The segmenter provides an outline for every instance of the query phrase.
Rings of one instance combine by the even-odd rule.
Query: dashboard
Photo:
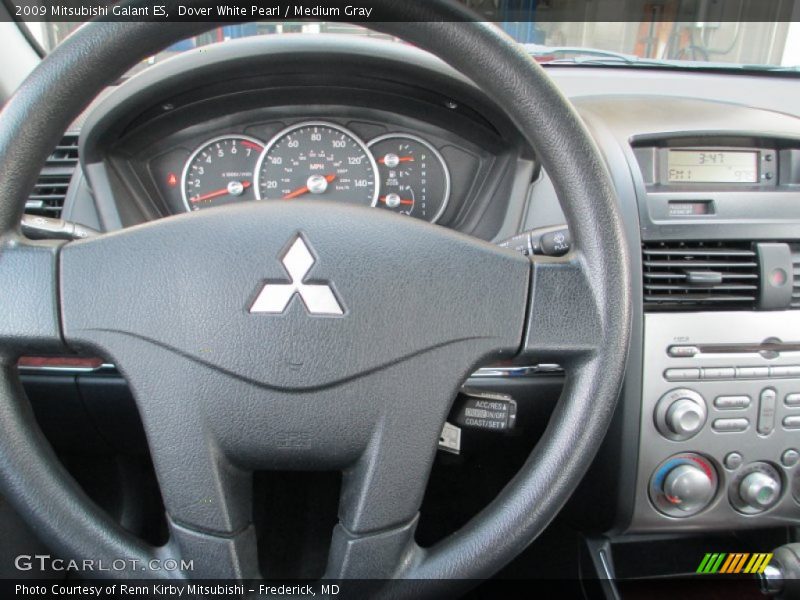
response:
[[[156,218],[214,208],[238,202],[318,200],[356,204],[415,218],[490,239],[501,233],[510,203],[523,204],[526,186],[537,168],[534,153],[505,116],[475,87],[422,51],[398,44],[335,35],[325,37],[324,45],[292,36],[277,40],[243,40],[227,42],[219,52],[183,53],[136,76],[95,104],[81,128],[81,162],[91,182],[103,229],[125,227]]]
[[[593,134],[614,183],[628,235],[634,280],[634,330],[623,392],[610,436],[585,484],[590,491],[585,512],[604,521],[593,525],[612,536],[758,529],[793,524],[800,516],[800,120],[795,102],[797,80],[709,74],[585,68],[551,69],[551,73]],[[79,124],[82,180],[73,178],[63,216],[107,231],[162,218],[244,202],[300,201],[312,197],[388,210],[496,242],[523,232],[567,223],[551,180],[513,124],[473,85],[439,61],[409,46],[333,36],[324,40],[288,38],[227,43],[213,53],[190,53],[143,72],[96,102]],[[537,368],[496,370],[497,378],[526,372],[535,380]]]
[[[291,200],[305,197],[374,207],[436,223],[447,210],[451,191],[451,166],[458,171],[477,172],[480,157],[468,149],[402,129],[394,130],[389,124],[367,121],[337,123],[335,117],[298,120],[289,125],[282,121],[245,124],[233,131],[202,140],[188,155],[183,142],[150,161],[147,168],[168,206],[175,212],[201,210],[237,202]],[[366,140],[353,129],[366,133],[379,130],[385,132]],[[441,147],[448,156],[447,160],[437,146]],[[463,197],[463,189],[459,186],[459,197]]]

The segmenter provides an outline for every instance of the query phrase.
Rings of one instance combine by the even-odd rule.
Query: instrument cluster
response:
[[[365,141],[347,127],[325,120],[302,121],[284,128],[268,140],[236,133],[212,137],[196,146],[182,165],[180,181],[174,171],[167,174],[168,185],[180,188],[181,200],[186,211],[195,211],[245,201],[290,201],[309,198],[356,204],[387,210],[435,223],[445,211],[451,192],[450,170],[444,157],[432,142],[419,136],[401,132],[383,133]]]

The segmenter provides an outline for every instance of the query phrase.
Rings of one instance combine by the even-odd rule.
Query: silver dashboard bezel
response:
[[[736,343],[757,344],[771,336],[779,335],[788,343],[794,332],[800,333],[800,311],[751,312],[741,311],[733,312],[719,311],[690,313],[650,312],[644,314],[644,353],[637,471],[632,518],[625,533],[726,530],[769,526],[797,522],[800,518],[800,500],[793,495],[795,486],[800,486],[800,464],[788,466],[781,464],[781,457],[787,449],[800,449],[799,431],[783,429],[782,420],[788,414],[800,414],[800,407],[789,408],[784,405],[785,395],[800,390],[800,378],[714,379],[687,381],[667,381],[663,374],[670,368],[703,368],[800,365],[800,351],[785,352],[774,358],[767,358],[758,352],[728,353],[704,353],[698,357],[672,357],[667,353],[670,345],[701,345],[711,343]],[[696,515],[680,518],[664,515],[654,507],[648,493],[651,476],[659,464],[668,457],[683,452],[691,452],[704,456],[717,466],[720,486],[710,504]],[[659,432],[653,416],[659,399],[674,388],[690,388],[704,397],[708,413],[706,424],[699,433],[687,440],[679,441],[668,439]],[[781,474],[785,485],[779,501],[768,510],[754,514],[744,514],[728,502],[728,490],[737,473],[756,462],[770,462]],[[773,428],[767,436],[757,431],[760,391],[773,386],[778,392]],[[711,427],[716,418],[747,417],[750,423],[745,432],[717,432]],[[715,396],[734,394],[750,395],[752,401],[745,409],[719,409],[713,403]],[[725,456],[736,451],[745,458],[734,470],[725,467]]]

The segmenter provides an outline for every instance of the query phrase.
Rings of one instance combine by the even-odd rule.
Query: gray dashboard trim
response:
[[[632,140],[675,134],[696,136],[711,135],[747,135],[761,137],[800,138],[800,120],[790,115],[753,108],[722,101],[662,97],[643,94],[624,96],[614,94],[573,98],[573,102],[602,150],[613,177],[629,237],[633,286],[634,316],[631,345],[620,406],[605,449],[620,465],[616,504],[618,513],[609,534],[620,534],[628,530],[637,509],[639,456],[641,430],[644,356],[644,317],[641,286],[642,272],[640,243],[642,239],[717,239],[800,238],[800,228],[791,220],[782,223],[777,220],[761,223],[744,222],[702,226],[686,224],[670,228],[660,227],[655,233],[645,220],[644,203],[646,188],[631,145]]]

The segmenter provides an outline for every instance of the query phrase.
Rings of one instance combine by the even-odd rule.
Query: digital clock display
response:
[[[722,151],[670,150],[668,154],[668,183],[758,183],[758,153],[750,151]]]

